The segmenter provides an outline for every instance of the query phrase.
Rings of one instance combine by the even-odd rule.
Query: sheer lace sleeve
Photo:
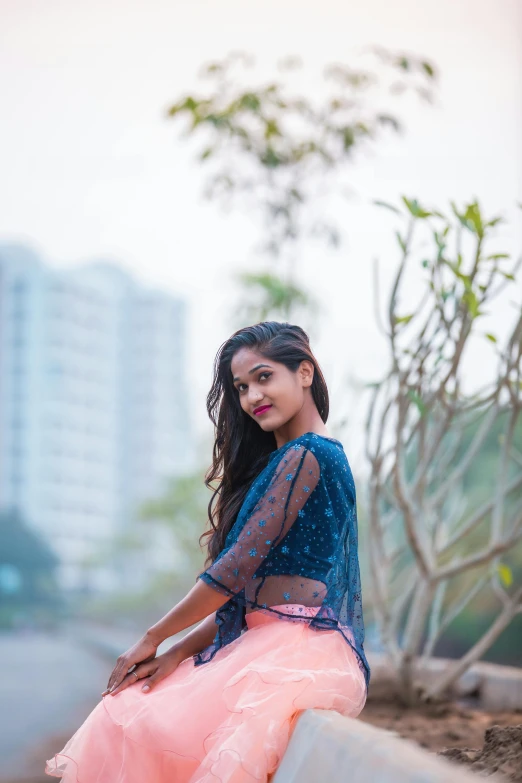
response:
[[[234,543],[223,551],[210,567],[198,577],[227,596],[236,595],[254,579],[256,570],[274,547],[278,546],[302,511],[318,483],[320,476],[320,466],[314,454],[303,444],[297,444],[284,452],[284,456],[277,462],[269,482],[245,520]]]

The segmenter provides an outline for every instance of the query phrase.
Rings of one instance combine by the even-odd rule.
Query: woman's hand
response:
[[[116,688],[121,684],[128,675],[129,669],[135,665],[145,663],[155,658],[158,645],[146,634],[132,647],[129,650],[118,657],[117,662],[110,676],[106,690],[101,694],[103,696],[110,692],[114,692]],[[131,680],[137,681],[133,674]]]
[[[139,664],[131,673],[126,675],[123,680],[110,691],[110,695],[114,695],[120,691],[141,680],[145,679],[145,684],[142,683],[142,691],[147,692],[160,681],[170,674],[175,671],[178,666],[185,658],[178,648],[172,647],[171,649],[151,660],[145,661]]]

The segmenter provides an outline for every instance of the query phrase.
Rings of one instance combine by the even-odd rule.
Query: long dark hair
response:
[[[264,357],[283,364],[295,374],[302,360],[308,360],[314,365],[314,375],[311,390],[312,396],[322,420],[326,423],[329,412],[329,398],[326,383],[318,363],[310,348],[309,337],[301,327],[286,322],[266,321],[238,330],[221,345],[215,357],[213,382],[207,397],[207,408],[208,414],[215,427],[215,439],[213,447],[213,461],[205,476],[205,485],[214,492],[208,506],[208,516],[211,528],[203,533],[198,542],[209,536],[205,569],[215,560],[224,547],[226,537],[233,525],[251,483],[267,464],[270,453],[276,448],[276,440],[273,432],[265,432],[241,408],[237,390],[233,385],[231,367],[232,358],[238,350],[245,347],[255,351]],[[220,482],[216,488],[210,485],[216,478]]]

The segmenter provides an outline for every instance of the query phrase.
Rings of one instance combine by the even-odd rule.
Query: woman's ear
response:
[[[301,364],[299,369],[301,380],[303,387],[308,387],[312,385],[314,374],[314,367],[311,361],[307,360],[302,360]]]

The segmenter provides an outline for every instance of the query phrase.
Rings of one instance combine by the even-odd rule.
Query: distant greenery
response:
[[[175,575],[180,584],[196,578],[203,568],[205,553],[200,547],[199,538],[208,524],[208,513],[207,508],[212,494],[204,484],[204,471],[197,471],[191,474],[172,478],[164,495],[143,505],[140,516],[143,522],[160,522],[172,531],[175,550],[178,556],[176,562]]]
[[[21,623],[39,623],[51,621],[56,612],[63,608],[63,601],[59,593],[56,578],[56,569],[60,561],[43,537],[27,525],[17,510],[0,512],[0,627],[12,627]]]

